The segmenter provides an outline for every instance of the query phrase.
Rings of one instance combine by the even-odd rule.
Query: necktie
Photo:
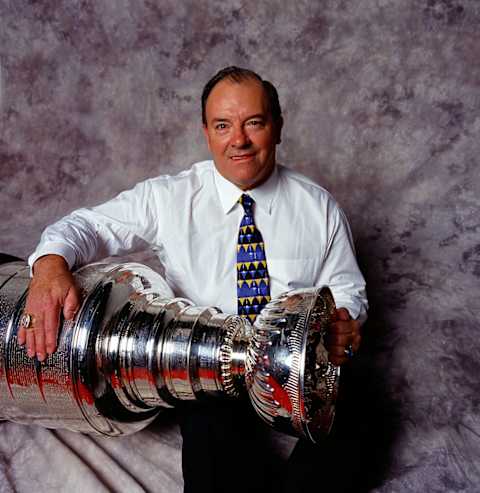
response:
[[[242,206],[245,213],[242,219],[239,230],[237,250],[237,286],[238,314],[243,317],[248,318],[253,323],[263,307],[270,301],[270,290],[268,273],[264,245],[262,235],[255,225],[253,215],[253,209],[254,201],[249,195],[243,194],[238,201]]]

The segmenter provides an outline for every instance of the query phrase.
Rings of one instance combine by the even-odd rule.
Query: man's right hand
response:
[[[33,277],[30,284],[24,312],[33,317],[33,328],[20,327],[18,333],[18,342],[21,346],[26,343],[27,353],[29,357],[37,356],[38,360],[43,361],[48,354],[52,354],[56,348],[60,319],[60,314],[63,307],[63,315],[66,320],[72,319],[80,306],[80,294],[73,277],[64,258],[57,255],[47,255],[38,259],[33,266]]]

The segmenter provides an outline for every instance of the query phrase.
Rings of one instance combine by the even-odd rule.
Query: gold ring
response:
[[[32,315],[27,313],[24,313],[21,318],[20,323],[20,324],[23,328],[27,330],[31,330],[34,329],[35,319],[36,318]]]

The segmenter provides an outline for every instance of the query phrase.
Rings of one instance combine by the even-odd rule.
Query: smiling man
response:
[[[276,146],[280,143],[283,121],[277,92],[273,85],[250,70],[230,66],[219,72],[206,84],[202,96],[203,129],[213,161],[200,162],[176,176],[162,176],[148,180],[102,205],[76,211],[45,230],[39,245],[29,259],[33,274],[25,310],[27,323],[19,332],[19,342],[26,345],[29,356],[43,360],[55,350],[60,311],[69,320],[78,309],[80,298],[70,270],[109,255],[118,255],[152,247],[162,263],[167,281],[177,295],[186,297],[199,305],[216,306],[228,313],[236,313],[253,321],[271,297],[293,288],[328,285],[338,306],[337,320],[332,326],[329,341],[330,358],[336,364],[344,364],[360,346],[360,324],[366,317],[365,283],[356,263],[351,235],[345,216],[329,193],[307,178],[276,163]],[[186,491],[268,491],[272,475],[280,477],[279,471],[271,471],[261,425],[246,403],[185,403],[180,411],[183,442],[183,467]],[[255,481],[244,475],[232,481],[232,465],[248,461],[245,472],[255,476]],[[247,277],[255,281],[248,286],[242,281]]]
[[[269,98],[265,88],[261,82],[251,77],[239,82],[229,79],[223,79],[214,86],[206,101],[204,115],[203,128],[217,171],[226,179],[244,191],[257,187],[266,181],[272,173],[275,165],[275,155],[276,145],[280,143],[280,137],[282,125],[282,118],[278,111],[273,115],[269,108],[279,103],[269,100],[274,98],[274,94]]]

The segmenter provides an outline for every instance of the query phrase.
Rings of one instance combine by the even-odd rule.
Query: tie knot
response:
[[[253,210],[253,204],[255,203],[252,197],[246,194],[242,194],[238,201],[242,206],[244,209],[245,213],[250,214],[252,214]]]

